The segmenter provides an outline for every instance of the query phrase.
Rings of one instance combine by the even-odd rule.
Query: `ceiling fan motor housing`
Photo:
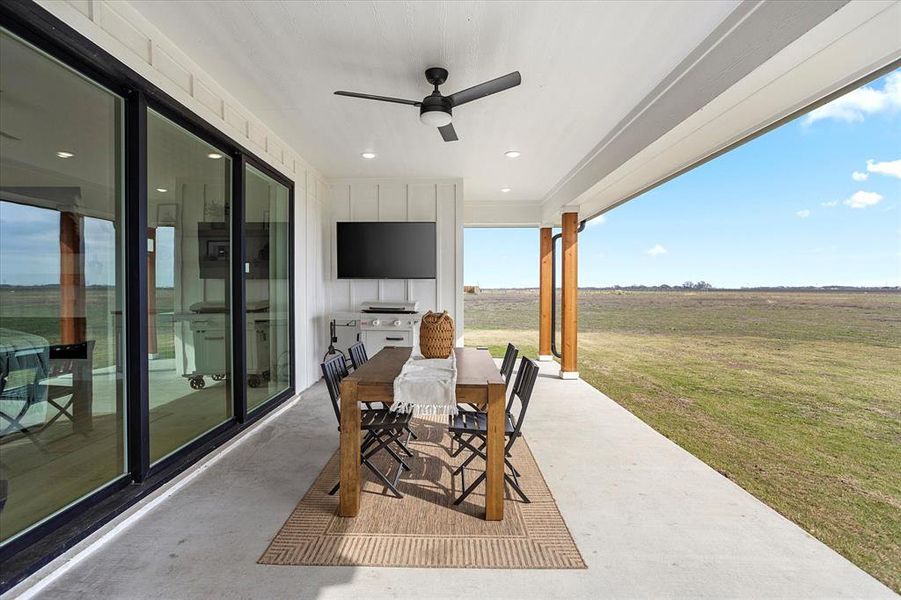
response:
[[[452,106],[449,100],[439,95],[434,94],[424,98],[420,107],[420,118],[423,123],[427,125],[440,127],[449,124],[452,120]]]

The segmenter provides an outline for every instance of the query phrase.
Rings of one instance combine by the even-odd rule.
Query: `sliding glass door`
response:
[[[252,410],[290,387],[292,355],[290,333],[290,302],[289,189],[253,167],[248,165],[245,178],[245,218],[244,227],[245,249],[246,345],[247,390],[246,394],[248,410]]]
[[[150,461],[155,462],[229,419],[232,415],[231,370],[231,311],[230,290],[232,246],[229,211],[231,199],[231,160],[221,151],[151,110],[147,118],[147,145],[148,349]]]
[[[0,541],[8,541],[44,519],[126,473],[125,451],[123,243],[123,99],[0,29]]]
[[[36,24],[13,15],[0,30],[0,565],[0,588],[20,580],[33,565],[39,565],[132,504],[286,397],[293,389],[291,182],[238,144],[93,46],[43,21]],[[28,3],[6,3],[0,13],[39,10]]]

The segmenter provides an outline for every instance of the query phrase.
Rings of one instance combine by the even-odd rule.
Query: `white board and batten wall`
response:
[[[393,180],[332,180],[329,185],[327,242],[330,258],[327,273],[328,304],[330,312],[353,311],[358,310],[360,303],[369,300],[417,300],[421,311],[447,311],[455,322],[457,344],[461,346],[463,339],[463,184],[461,179],[414,180]],[[437,266],[435,279],[337,279],[336,222],[354,222],[377,221],[436,221]]]

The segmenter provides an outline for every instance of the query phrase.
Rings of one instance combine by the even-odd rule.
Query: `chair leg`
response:
[[[390,453],[395,460],[406,470],[411,470],[410,468],[397,453],[393,451],[390,447],[391,444],[397,441],[398,434],[391,436],[389,433],[387,438],[383,438],[382,438],[380,433],[377,437],[378,441],[378,446],[366,453],[363,458],[367,460],[383,449]]]
[[[463,447],[461,443],[462,435],[456,435],[456,441],[460,444],[457,449],[451,453],[451,457],[455,457],[459,455],[462,451]],[[477,436],[471,434],[467,441],[472,442]]]
[[[460,473],[476,458],[480,457],[485,460],[486,457],[482,449],[484,448],[484,443],[481,448],[476,448],[467,441],[461,440],[463,447],[467,448],[471,451],[471,455],[465,459],[463,463],[454,470],[453,475]]]
[[[505,473],[504,477],[506,482],[511,486],[524,503],[530,503],[530,499],[526,495],[515,480],[507,474]]]
[[[473,482],[454,502],[455,505],[458,505],[464,501],[486,477],[485,473],[483,471]]]
[[[370,458],[381,449],[381,445],[371,452],[367,452],[375,442],[382,442],[381,438],[371,431],[368,431],[361,445],[361,464],[366,464],[368,458]],[[334,495],[340,488],[340,479],[327,494]],[[396,454],[394,456],[406,470],[411,470]],[[399,475],[395,477],[394,485],[396,486]],[[391,442],[391,440],[386,440],[386,444]],[[398,474],[402,471],[399,467]],[[371,464],[368,467],[373,468]],[[395,493],[398,493],[395,488]]]
[[[512,464],[509,460],[505,458],[505,462],[506,466],[510,468],[511,471],[515,477],[519,477],[521,475],[518,471]]]
[[[392,456],[399,465],[402,470],[411,471],[411,467],[405,463],[405,462],[389,445],[385,445],[384,449]],[[398,440],[395,439],[391,442],[399,444]]]
[[[364,459],[363,464],[367,466],[392,492],[396,498],[403,498],[403,496],[397,489],[393,483],[378,469],[367,459]]]
[[[395,441],[396,446],[408,457],[412,457],[414,456],[407,446],[405,442],[398,437]]]

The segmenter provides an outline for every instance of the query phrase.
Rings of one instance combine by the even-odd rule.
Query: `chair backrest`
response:
[[[501,366],[500,371],[505,381],[505,392],[509,387],[517,356],[519,351],[512,343],[508,343]]]
[[[84,366],[91,367],[93,350],[95,345],[95,340],[89,340],[80,343],[53,345],[49,346],[49,369],[48,378],[69,374],[73,374],[76,369],[80,366]]]
[[[368,361],[368,356],[364,344],[361,342],[357,342],[350,346],[348,350],[353,368],[355,370],[360,368],[364,363]]]
[[[513,398],[518,398],[520,402],[520,410],[518,415],[515,420],[513,437],[518,437],[520,433],[539,371],[538,365],[533,361],[524,356],[521,360],[516,382],[508,406],[512,408]]]
[[[321,368],[337,420],[340,427],[340,383],[348,374],[344,356],[341,354],[336,354],[321,364]]]
[[[509,395],[505,410],[507,414],[511,413],[515,399],[516,399],[518,391],[522,387],[522,383],[527,371],[522,368],[522,361],[528,360],[524,355],[521,359],[521,364],[520,368],[517,372],[515,380],[513,384],[512,391]]]

